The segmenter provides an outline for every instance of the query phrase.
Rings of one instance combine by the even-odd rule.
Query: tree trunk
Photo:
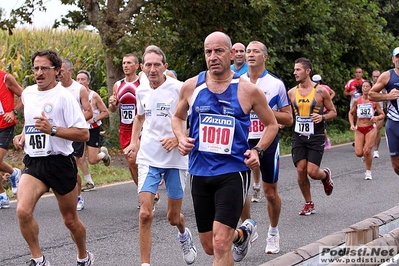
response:
[[[108,98],[112,95],[113,91],[113,87],[114,83],[123,77],[122,71],[116,67],[113,63],[113,55],[108,52],[105,52],[106,68],[107,84],[108,94]],[[115,133],[117,129],[119,124],[119,112],[116,111],[115,113],[110,112],[109,119],[109,128],[110,133]]]

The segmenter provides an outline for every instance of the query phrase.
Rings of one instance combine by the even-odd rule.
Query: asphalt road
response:
[[[236,265],[258,265],[305,245],[393,207],[398,203],[398,176],[393,172],[384,138],[381,143],[379,159],[374,159],[372,170],[374,179],[370,181],[364,180],[365,165],[355,155],[351,144],[334,147],[325,153],[322,166],[331,168],[334,184],[334,193],[327,198],[320,182],[312,181],[312,194],[317,214],[305,217],[298,214],[304,203],[296,181],[296,172],[290,156],[281,157],[279,188],[283,205],[279,224],[281,252],[276,255],[264,255],[265,240],[269,224],[265,206],[265,199],[260,203],[252,203],[252,216],[258,223],[259,239],[254,244],[247,258]],[[95,254],[95,265],[109,266],[114,265],[123,266],[140,265],[138,234],[138,215],[136,186],[131,182],[99,188],[95,191],[84,193],[86,208],[78,214],[87,228],[87,248]],[[76,254],[75,247],[61,219],[54,196],[46,196],[39,201],[34,214],[40,226],[40,241],[43,252],[52,265],[76,265]],[[160,189],[161,201],[157,207],[152,228],[153,232],[152,265],[185,265],[177,238],[177,229],[170,226],[166,219],[166,202],[165,189],[163,185]],[[20,233],[15,213],[16,203],[12,202],[10,209],[0,209],[0,228],[0,266],[24,265],[30,258],[29,250]],[[189,185],[187,188],[182,211],[186,218],[187,226],[191,229],[198,252],[197,260],[194,265],[212,265],[212,257],[205,254],[200,244],[195,222]]]

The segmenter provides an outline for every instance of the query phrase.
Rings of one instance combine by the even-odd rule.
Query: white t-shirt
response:
[[[69,87],[65,87],[73,96],[76,100],[80,107],[80,109],[84,115],[84,111],[80,97],[80,91],[83,85],[74,80],[73,80],[72,84]],[[90,127],[90,125],[91,124],[87,123],[88,127]],[[61,82],[59,82],[59,83],[62,87]]]
[[[290,102],[288,96],[287,91],[283,82],[278,78],[272,74],[265,70],[261,76],[261,77],[257,79],[256,84],[263,92],[267,98],[268,104],[272,110],[277,111],[284,107],[289,106]],[[251,112],[251,125],[249,135],[249,139],[257,139],[261,138],[263,132],[264,126],[254,112]],[[241,76],[249,80],[248,72]]]
[[[33,117],[42,116],[43,111],[51,125],[67,128],[71,127],[84,128],[88,128],[87,124],[80,107],[70,92],[59,84],[57,86],[52,89],[44,91],[39,91],[37,85],[33,85],[26,88],[23,92],[21,98],[24,105],[24,111],[25,123],[24,127],[25,137],[25,144],[24,149],[26,153],[33,157],[41,156],[56,155],[56,154],[69,155],[73,152],[72,141],[45,134],[35,129],[34,125],[36,120]]]
[[[136,91],[137,105],[137,115],[145,115],[145,119],[141,136],[141,142],[136,161],[137,164],[142,164],[160,168],[172,168],[186,170],[188,166],[188,158],[179,154],[177,147],[168,153],[162,146],[160,140],[165,138],[176,137],[172,131],[171,120],[176,108],[177,103],[179,99],[179,94],[183,83],[166,75],[166,81],[159,87],[154,90],[149,85],[141,84]]]

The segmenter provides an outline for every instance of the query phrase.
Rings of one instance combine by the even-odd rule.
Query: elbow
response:
[[[286,124],[284,125],[287,126],[292,126],[293,122],[293,118],[291,115],[290,117]]]
[[[90,130],[86,129],[82,132],[81,136],[82,134],[82,142],[86,142],[89,141],[90,136],[89,131]]]
[[[372,92],[370,91],[368,95],[370,101],[376,101],[375,97],[373,96],[375,96],[374,92]]]

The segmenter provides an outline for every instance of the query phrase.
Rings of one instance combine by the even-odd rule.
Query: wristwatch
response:
[[[51,134],[49,135],[54,136],[55,136],[56,132],[57,134],[58,128],[55,126],[54,125],[51,129]]]
[[[18,110],[14,109],[13,108],[13,112],[16,116],[18,114]]]
[[[93,122],[96,123],[98,120],[95,118],[93,118]]]
[[[263,156],[263,150],[260,148],[256,146],[251,149],[255,149],[258,153],[259,158],[262,158]]]

